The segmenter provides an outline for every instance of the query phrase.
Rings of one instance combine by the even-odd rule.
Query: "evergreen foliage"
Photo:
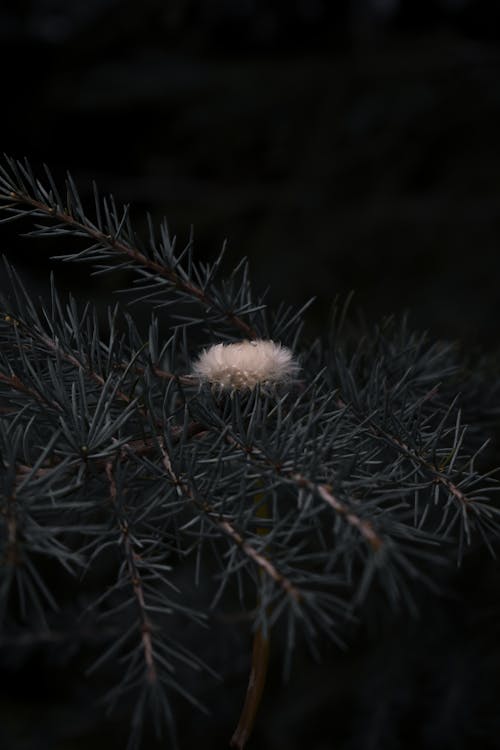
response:
[[[164,222],[144,239],[135,233],[129,210],[96,193],[92,214],[83,207],[71,176],[60,193],[47,169],[44,181],[34,176],[28,163],[6,158],[0,172],[0,196],[5,222],[28,217],[35,223],[31,235],[65,240],[63,261],[91,263],[96,274],[124,270],[133,275],[133,288],[125,290],[133,302],[146,302],[152,309],[148,330],[143,332],[128,311],[111,306],[105,326],[90,303],[81,308],[70,295],[63,300],[52,280],[50,305],[36,305],[9,262],[3,262],[11,290],[0,307],[1,615],[4,635],[50,634],[54,610],[67,605],[68,588],[83,621],[100,627],[103,649],[87,668],[108,683],[107,706],[132,706],[128,748],[139,747],[145,725],[176,744],[173,708],[176,693],[204,711],[189,671],[218,677],[208,659],[197,651],[193,629],[217,627],[217,613],[236,608],[254,633],[253,680],[232,745],[244,747],[253,724],[265,676],[271,630],[279,630],[285,673],[298,638],[312,647],[326,637],[341,644],[349,641],[349,630],[369,592],[393,607],[415,612],[415,579],[436,588],[437,569],[462,558],[474,540],[492,550],[500,530],[496,480],[485,447],[499,408],[492,408],[495,385],[481,379],[484,366],[464,362],[457,348],[412,332],[405,321],[386,320],[379,324],[346,322],[346,308],[336,307],[327,336],[309,343],[301,336],[305,307],[269,309],[264,297],[253,294],[245,259],[226,278],[221,275],[223,253],[210,265],[194,260],[192,240],[178,250]],[[301,364],[298,380],[243,390],[220,390],[198,380],[191,367],[201,345],[244,340],[272,340],[292,349]]]

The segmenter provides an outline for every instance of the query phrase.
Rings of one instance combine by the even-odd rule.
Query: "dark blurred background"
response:
[[[164,214],[182,243],[194,224],[198,258],[212,258],[228,237],[228,266],[249,255],[256,288],[270,287],[270,300],[300,303],[314,294],[318,299],[308,318],[310,333],[322,333],[333,298],[353,290],[369,319],[407,310],[415,327],[429,329],[433,335],[494,351],[498,348],[498,279],[500,268],[500,3],[483,0],[334,0],[3,0],[0,7],[0,55],[2,74],[1,149],[16,157],[29,156],[36,169],[45,161],[59,177],[69,168],[86,199],[93,178],[104,191],[158,217]],[[438,609],[431,599],[419,624],[409,626],[404,620],[375,636],[363,636],[344,657],[333,651],[320,668],[304,660],[288,689],[274,678],[253,747],[265,750],[355,750],[499,748],[497,626],[484,612],[496,611],[498,574],[475,559],[466,579],[457,579],[457,600]],[[0,735],[2,750],[71,750],[119,746],[113,727],[94,715],[88,685],[78,671],[58,670],[46,656],[29,653],[22,671],[6,661]],[[219,693],[223,704],[210,721],[185,713],[185,747],[224,748],[245,672]],[[15,224],[1,228],[0,250],[16,263],[34,291],[43,291],[54,246],[18,238]],[[53,264],[59,280],[82,296],[108,300],[110,279],[91,280],[84,271]]]
[[[442,336],[497,346],[500,167],[500,3],[480,0],[177,0],[2,0],[0,15],[3,102],[1,146],[9,154],[48,163],[57,175],[69,169],[86,197],[92,179],[119,199],[168,218],[172,231],[184,242],[193,224],[199,257],[213,257],[226,236],[229,240],[228,265],[248,254],[257,288],[271,287],[271,299],[301,302],[314,294],[319,299],[308,320],[320,332],[334,295],[352,290],[370,318],[409,309],[415,325]],[[45,259],[54,248],[16,239],[16,225],[2,231],[1,248],[34,276],[46,277]],[[84,294],[108,293],[102,288],[82,288]],[[73,282],[83,284],[80,269]]]

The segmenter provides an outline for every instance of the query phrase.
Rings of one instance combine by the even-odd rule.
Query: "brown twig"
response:
[[[245,540],[232,524],[224,520],[220,520],[217,524],[221,530],[231,538],[245,554],[255,562],[258,567],[270,577],[294,599],[300,601],[300,591],[282,574],[276,568],[268,559],[254,548],[250,543]]]
[[[312,492],[317,494],[352,526],[362,535],[376,553],[383,545],[383,540],[376,532],[371,522],[363,519],[354,513],[348,505],[336,498],[332,491],[331,486],[325,483],[317,483],[312,481],[298,472],[284,470],[282,466],[273,462],[269,459],[255,447],[241,444],[235,437],[227,434],[226,439],[233,445],[238,447],[246,453],[249,458],[260,462],[264,462],[278,474],[292,482],[297,486],[308,489]]]
[[[427,460],[426,458],[410,447],[403,441],[387,432],[377,425],[373,425],[373,433],[383,438],[411,460],[417,463],[434,477],[434,481],[443,486],[462,504],[467,508],[471,503],[473,499],[466,495],[454,482],[444,475],[440,469],[432,462]]]
[[[270,652],[270,633],[265,631],[263,626],[259,625],[254,633],[253,642],[250,674],[247,689],[243,706],[236,729],[233,734],[230,745],[239,750],[243,750],[252,732],[259,707],[261,703],[267,676]],[[266,501],[262,502],[264,496],[259,493],[253,498],[257,517],[264,519],[269,518],[269,507]],[[268,529],[264,527],[257,527],[257,535],[264,536],[268,534]],[[262,579],[262,570],[259,575]],[[268,606],[268,615],[271,610]]]
[[[264,634],[263,629],[259,627],[255,633],[253,643],[251,668],[248,686],[244,704],[236,729],[230,741],[230,746],[239,750],[243,750],[247,743],[254,725],[264,688],[267,674],[270,650],[270,643],[269,636]]]
[[[123,546],[130,580],[139,609],[141,622],[141,636],[146,666],[146,672],[148,681],[152,683],[157,680],[156,667],[154,661],[151,624],[146,612],[144,593],[141,577],[137,567],[136,561],[140,559],[134,549],[129,535],[127,521],[120,522],[121,539]],[[112,504],[116,505],[117,501],[117,490],[113,467],[113,463],[109,460],[105,466],[106,475],[108,479],[110,491],[110,500]]]
[[[11,388],[32,397],[40,403],[50,406],[60,411],[63,409],[58,402],[50,400],[41,392],[25,384],[17,375],[13,374],[9,376],[0,372],[0,382],[4,383]]]
[[[175,485],[179,487],[187,499],[192,502],[226,535],[233,540],[242,551],[246,555],[264,572],[278,584],[290,596],[297,601],[300,599],[300,592],[271,562],[246,540],[236,528],[233,523],[216,511],[206,500],[199,498],[186,482],[182,481],[174,472],[169,454],[162,440],[160,447],[166,471]]]
[[[385,430],[371,419],[367,423],[369,424],[372,435],[376,437],[381,437],[411,460],[413,460],[434,476],[434,481],[443,486],[461,503],[467,508],[473,500],[462,492],[458,486],[442,473],[442,471],[433,463],[406,444],[405,442]],[[422,397],[422,402],[432,399],[438,392],[438,386],[434,386]],[[340,407],[344,408],[348,405],[340,398],[336,401]],[[357,415],[355,410],[351,408],[351,412],[361,421],[361,417]]]
[[[304,487],[313,492],[317,492],[323,500],[327,503],[352,526],[358,530],[375,552],[379,551],[383,544],[383,540],[376,532],[371,522],[361,518],[354,513],[349,507],[335,496],[330,485],[322,483],[317,484],[312,482],[300,474],[296,473],[289,476],[296,481],[299,486]]]
[[[200,302],[205,306],[216,309],[249,338],[253,339],[257,338],[257,332],[239,316],[222,308],[215,300],[211,299],[204,289],[189,281],[184,281],[174,269],[170,269],[159,263],[149,258],[137,248],[101,231],[94,226],[77,220],[69,213],[54,208],[25,194],[15,192],[11,192],[8,197],[17,203],[31,206],[34,210],[43,214],[52,220],[65,224],[78,232],[82,232],[95,242],[125,255],[157,276],[167,279],[175,288]]]

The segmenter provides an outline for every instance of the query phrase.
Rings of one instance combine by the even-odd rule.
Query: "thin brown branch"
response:
[[[371,522],[361,518],[353,513],[351,509],[334,495],[331,486],[327,484],[317,484],[312,482],[300,474],[296,473],[289,476],[296,481],[299,486],[304,487],[313,492],[317,492],[323,500],[327,503],[352,526],[358,530],[375,552],[379,551],[383,544],[383,540],[376,532]]]
[[[253,560],[256,564],[294,599],[297,601],[300,599],[300,591],[282,574],[275,567],[267,558],[256,550],[249,542],[245,540],[232,524],[225,520],[218,521],[218,527],[231,538],[245,554]]]
[[[25,194],[11,191],[9,197],[17,203],[27,205],[56,222],[62,223],[77,231],[82,232],[95,242],[126,256],[155,275],[167,279],[176,289],[197,300],[205,306],[216,309],[249,338],[253,339],[257,338],[257,333],[249,324],[236,314],[223,309],[216,301],[210,298],[206,291],[192,282],[183,280],[177,272],[149,258],[137,248],[101,231],[94,226],[77,220],[69,213],[54,208]]]
[[[9,316],[9,321],[26,332],[30,338],[37,338],[46,348],[59,356],[65,361],[83,372],[91,379],[103,388],[106,380],[87,364],[82,363],[74,354],[63,349],[58,342],[48,336],[30,328],[22,321]],[[8,378],[0,373],[0,380],[8,380],[12,387],[37,398],[61,410],[61,405],[54,401],[49,402],[44,395],[26,386],[15,376]],[[194,385],[197,381],[191,376],[179,376],[157,367],[152,367],[152,371],[159,379],[170,380],[175,379],[184,385]],[[114,392],[115,397],[128,405],[132,399],[125,393],[119,389]],[[144,376],[146,369],[138,365],[131,368],[134,374]],[[125,370],[131,366],[125,363],[121,363],[115,366],[121,370]],[[160,420],[156,420],[157,425],[162,427],[164,423]]]
[[[89,366],[85,366],[78,358],[66,351],[54,341],[47,336],[43,335],[40,335],[40,339],[49,349],[63,358],[67,362],[77,368],[85,372],[87,376],[102,387],[105,385],[105,379],[91,368]],[[132,399],[122,391],[118,390],[114,393],[118,399],[128,404],[130,403]]]
[[[231,435],[225,438],[233,445],[244,451],[250,459],[270,466],[275,472],[291,481],[299,487],[305,488],[318,495],[337,513],[343,517],[347,523],[355,528],[370,545],[375,552],[379,551],[383,545],[383,540],[376,532],[372,523],[356,515],[348,505],[340,500],[333,494],[331,486],[325,483],[316,483],[296,471],[285,471],[282,466],[273,462],[256,448],[243,445]]]
[[[408,458],[416,462],[434,476],[434,481],[443,486],[467,508],[472,501],[458,486],[442,473],[442,471],[432,462],[409,446],[399,438],[386,431],[372,420],[368,421],[372,435],[376,437],[382,437]],[[439,391],[438,386],[435,386],[427,392],[422,399],[423,402],[432,398]],[[344,409],[347,405],[340,397],[336,403]],[[351,410],[354,415],[361,421],[361,417],[357,415],[355,410]]]
[[[74,367],[82,371],[92,380],[97,383],[100,387],[104,387],[106,381],[103,376],[98,373],[89,366],[81,362],[74,354],[63,349],[58,342],[46,335],[30,328],[22,321],[13,318],[9,315],[9,320],[17,327],[25,331],[31,339],[35,338],[49,350]],[[27,394],[34,396],[37,400],[51,405],[61,411],[63,407],[55,401],[51,401],[37,391],[23,384],[21,380],[16,376],[7,377],[0,372],[0,381],[8,382],[12,387]],[[128,405],[133,400],[123,391],[118,389],[114,391],[114,397]],[[157,376],[165,378],[169,376],[172,378],[175,376],[158,369]],[[144,368],[134,368],[134,371],[140,371],[140,374],[144,374]],[[163,421],[155,420],[158,426],[163,427]],[[138,410],[145,416],[143,408]],[[122,369],[126,369],[128,365],[123,364]]]
[[[61,405],[57,402],[49,399],[41,392],[25,384],[17,375],[13,374],[9,376],[0,372],[0,382],[4,383],[12,389],[30,396],[40,403],[56,409],[56,410],[61,411],[62,409]]]
[[[67,362],[73,366],[85,372],[88,376],[102,387],[105,383],[104,378],[90,368],[84,366],[74,355],[67,352],[48,336],[41,334],[30,328],[20,320],[14,320],[16,326],[23,328],[31,338],[36,337],[51,351],[58,355]],[[24,384],[20,378],[16,375],[8,376],[0,372],[0,381],[5,383],[15,390],[34,397],[37,401],[51,406],[62,412],[62,406],[57,402],[49,399],[42,393],[35,389]],[[128,404],[132,400],[126,394],[121,391],[117,390],[115,394],[117,398]]]
[[[231,739],[230,746],[239,750],[244,750],[253,728],[265,685],[268,667],[270,648],[269,636],[264,635],[262,628],[258,628],[255,634],[253,642],[251,671],[245,701],[237,727]]]
[[[375,424],[372,429],[377,435],[382,436],[409,459],[417,463],[434,477],[434,481],[442,485],[461,503],[467,508],[473,500],[469,497],[451,480],[432,462],[427,460],[426,458],[410,447],[403,441],[387,432]]]
[[[186,483],[179,479],[173,470],[171,460],[163,443],[160,444],[164,465],[167,473],[175,484],[180,487],[184,495],[209,517],[223,533],[233,540],[242,551],[246,555],[264,572],[270,577],[296,601],[300,601],[300,591],[263,555],[248,542],[235,527],[232,522],[222,516],[207,502],[195,496],[194,492]]]
[[[146,456],[157,451],[157,442],[146,439],[136,439],[117,446],[117,452],[110,458],[103,458],[92,460],[92,457],[87,457],[87,463],[92,462],[93,466],[105,469],[110,460],[115,460],[126,461],[131,455],[142,456]],[[193,422],[186,431],[181,426],[175,426],[171,428],[170,438],[175,444],[184,433],[189,437],[202,436],[206,431],[202,424]],[[37,478],[42,478],[51,472],[58,464],[58,460],[51,456],[50,464],[41,466],[34,472],[33,476]],[[20,463],[16,465],[17,482],[19,483],[29,474],[33,471],[33,467],[26,464]],[[78,464],[70,464],[67,468],[68,472],[72,473],[76,472],[78,468]]]
[[[162,369],[154,365],[151,370],[159,379],[166,380],[175,380],[184,385],[195,385],[199,382],[194,376],[186,375],[178,375]],[[146,374],[146,369],[140,366],[135,366],[131,369],[135,374],[142,375]],[[117,365],[118,368],[126,370],[127,364],[123,363]]]
[[[155,682],[157,677],[153,651],[151,623],[147,615],[142,580],[136,563],[139,558],[133,547],[129,534],[127,521],[120,523],[121,539],[127,564],[127,568],[129,576],[140,613],[141,625],[141,638],[143,647],[147,678],[149,682]],[[110,500],[115,506],[117,501],[117,488],[112,461],[108,461],[105,466],[106,475],[108,479]]]
[[[67,351],[56,341],[45,334],[41,333],[27,325],[25,322],[8,315],[10,321],[19,329],[23,329],[30,339],[35,338],[49,350],[74,367],[85,372],[89,378],[93,380],[102,387],[105,385],[105,379],[90,367],[83,364],[74,354]],[[132,399],[122,391],[117,390],[115,394],[117,398],[128,404]],[[0,379],[2,378],[0,373]]]
[[[236,729],[231,740],[230,746],[243,750],[252,732],[256,717],[263,695],[267,675],[270,651],[270,632],[266,632],[263,625],[259,625],[254,633],[250,674],[245,699]],[[269,508],[267,502],[260,503],[263,497],[260,493],[254,496],[254,504],[257,517],[264,519],[269,518]],[[266,536],[269,530],[265,527],[257,527],[257,535]],[[267,607],[267,614],[271,614],[271,607]],[[263,579],[263,571],[260,569],[260,578]]]

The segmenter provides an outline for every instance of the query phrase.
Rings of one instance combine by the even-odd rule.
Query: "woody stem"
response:
[[[264,690],[268,668],[270,649],[270,642],[269,631],[265,632],[263,627],[259,626],[254,633],[251,666],[247,690],[244,703],[236,729],[231,739],[230,746],[239,750],[244,750],[253,728]],[[254,499],[257,517],[267,519],[269,515],[268,503],[260,503],[261,495],[257,494]],[[263,535],[267,534],[267,528],[258,526],[257,533]],[[259,573],[259,579],[263,577],[262,569]]]

